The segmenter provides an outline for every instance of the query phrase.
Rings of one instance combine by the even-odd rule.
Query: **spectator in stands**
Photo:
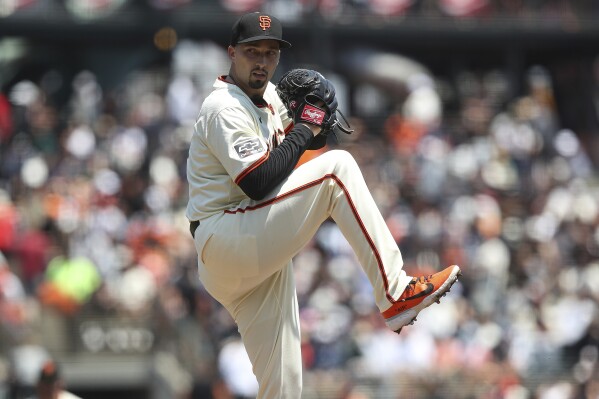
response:
[[[64,381],[57,364],[53,360],[49,360],[42,365],[36,387],[36,395],[27,399],[82,399],[79,397],[69,392],[64,389]]]

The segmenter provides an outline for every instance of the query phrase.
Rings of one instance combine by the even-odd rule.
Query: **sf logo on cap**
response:
[[[271,18],[268,16],[259,16],[260,26],[262,29],[263,30],[269,29],[271,26]]]

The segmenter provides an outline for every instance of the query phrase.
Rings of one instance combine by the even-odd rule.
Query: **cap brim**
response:
[[[290,43],[284,40],[275,38],[274,37],[265,35],[266,36],[257,36],[253,37],[243,40],[238,41],[237,44],[242,43],[247,43],[262,40],[274,40],[279,42],[281,48],[291,48],[292,46]]]

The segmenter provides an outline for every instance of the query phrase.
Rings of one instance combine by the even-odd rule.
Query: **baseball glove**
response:
[[[327,135],[338,130],[346,134],[351,134],[353,130],[339,109],[334,87],[331,82],[317,71],[305,69],[293,69],[282,76],[276,87],[277,92],[288,110],[289,116],[293,119],[295,124],[302,122],[308,123],[322,127],[321,134]],[[340,123],[337,113],[342,117],[344,124]]]

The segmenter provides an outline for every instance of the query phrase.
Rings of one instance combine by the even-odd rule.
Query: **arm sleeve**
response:
[[[309,147],[308,146],[308,150],[317,150],[322,148],[326,145],[327,141],[327,135],[321,134],[319,134],[313,139]]]
[[[270,152],[268,159],[246,175],[238,183],[239,186],[250,199],[258,200],[262,199],[288,176],[292,172],[300,157],[309,147],[313,140],[313,135],[309,127],[300,124],[293,127],[291,131],[285,138],[280,145]]]
[[[319,135],[315,136],[307,149],[310,150],[317,150],[323,148],[327,143],[327,135],[323,135],[319,134]],[[291,130],[294,126],[293,122],[291,120],[291,124],[290,122],[285,129],[286,132]]]

